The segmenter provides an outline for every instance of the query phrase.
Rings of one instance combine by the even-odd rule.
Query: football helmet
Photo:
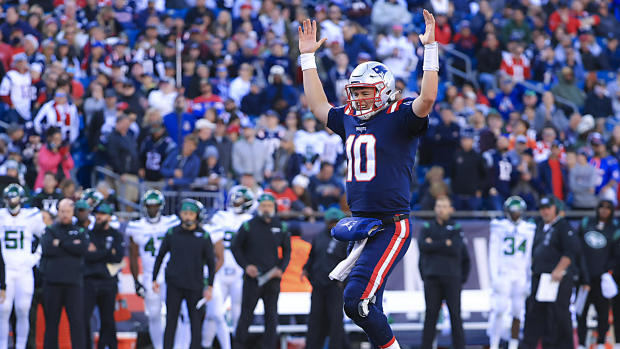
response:
[[[374,61],[369,61],[358,65],[352,72],[348,83],[345,87],[347,98],[347,105],[354,113],[354,115],[362,120],[367,120],[386,107],[395,100],[397,93],[394,75],[384,64]],[[370,87],[375,89],[374,96],[369,98],[358,98],[354,96],[354,88]],[[370,109],[360,110],[360,101],[369,101],[373,104]]]
[[[228,201],[228,207],[232,209],[235,213],[239,214],[248,212],[254,205],[255,200],[254,195],[250,189],[242,185],[238,185],[231,188]]]
[[[90,205],[91,209],[95,209],[104,199],[103,195],[95,189],[93,188],[89,188],[85,190],[84,190],[80,198],[80,199],[85,201]]]
[[[164,208],[165,202],[163,194],[158,190],[153,190],[153,189],[145,192],[143,196],[142,196],[140,208],[141,208],[142,214],[146,219],[149,223],[154,223],[158,222],[160,218]],[[158,206],[153,209],[149,208],[149,206]]]
[[[519,196],[512,196],[507,198],[503,206],[504,210],[509,218],[515,223],[521,216],[525,210],[526,210],[527,206],[524,200]]]
[[[22,186],[17,184],[13,183],[7,186],[3,191],[3,198],[6,206],[10,213],[14,215],[18,213],[21,208],[22,204],[27,200],[26,195],[24,190]]]

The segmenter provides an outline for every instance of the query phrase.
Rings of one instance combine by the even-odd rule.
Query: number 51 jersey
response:
[[[138,220],[129,222],[126,229],[126,234],[131,237],[134,243],[138,245],[140,257],[142,262],[143,273],[148,274],[153,274],[155,260],[159,251],[162,241],[170,228],[177,226],[181,223],[179,219],[175,214],[169,216],[161,216],[159,222],[155,223],[150,223],[143,217]]]
[[[327,126],[344,140],[347,159],[346,187],[348,204],[353,214],[368,213],[382,213],[387,214],[408,213],[410,206],[410,188],[412,183],[413,169],[418,142],[418,137],[428,128],[428,117],[421,118],[415,115],[412,108],[413,98],[406,98],[393,103],[366,121],[360,120],[350,106],[335,107],[329,110]]]
[[[11,215],[8,209],[4,208],[0,210],[0,242],[2,246],[2,252],[5,264],[7,269],[28,270],[38,263],[40,256],[39,254],[34,254],[32,250],[32,243],[35,236],[42,237],[46,227],[40,210],[36,208],[22,208],[16,216]]]

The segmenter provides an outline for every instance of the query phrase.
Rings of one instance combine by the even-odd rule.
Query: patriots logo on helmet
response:
[[[372,68],[372,70],[382,77],[383,79],[385,75],[388,72],[384,65],[377,65]]]

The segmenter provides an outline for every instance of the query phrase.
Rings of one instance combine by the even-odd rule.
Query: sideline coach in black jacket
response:
[[[74,203],[68,199],[64,199],[59,202],[58,209],[58,221],[47,228],[42,238],[42,251],[41,270],[44,282],[43,288],[44,308],[46,327],[44,338],[44,349],[58,349],[58,329],[63,305],[65,307],[70,326],[72,348],[79,349],[86,349],[84,318],[84,291],[83,287],[84,267],[84,256],[87,250],[88,236],[85,229],[77,226],[72,223],[74,212]]]
[[[191,349],[201,349],[201,342],[202,322],[205,307],[195,308],[202,297],[209,301],[212,296],[212,289],[215,271],[214,249],[209,236],[200,226],[203,218],[203,206],[200,202],[190,199],[186,199],[182,201],[180,212],[181,224],[169,230],[162,243],[158,254],[156,258],[153,275],[153,289],[157,294],[159,290],[159,285],[156,280],[165,255],[170,253],[170,258],[165,269],[166,290],[166,304],[167,308],[166,325],[164,336],[164,349],[172,349],[182,300],[186,301],[191,327]],[[208,266],[209,276],[208,280],[204,279],[204,265]]]
[[[121,262],[124,255],[124,241],[122,235],[116,230],[109,226],[110,219],[113,209],[109,204],[104,202],[97,206],[95,210],[96,222],[93,230],[90,234],[90,240],[85,257],[86,268],[85,273],[85,326],[87,330],[86,339],[88,348],[92,348],[90,322],[95,306],[99,308],[100,320],[100,337],[98,343],[98,348],[102,349],[107,347],[111,349],[117,349],[116,326],[114,318],[118,280],[115,274],[110,274],[110,267],[115,268],[117,264]]]
[[[285,225],[275,216],[276,210],[275,198],[270,194],[262,194],[259,198],[259,206],[256,216],[243,224],[233,241],[231,250],[238,264],[245,270],[242,297],[242,308],[236,331],[234,348],[238,349],[247,347],[248,329],[253,320],[254,312],[258,299],[262,298],[265,310],[265,327],[262,349],[270,349],[275,347],[277,342],[276,329],[278,320],[277,305],[280,289],[281,277],[289,262],[291,252],[290,237]],[[259,286],[259,279],[264,279],[265,283]],[[254,342],[249,348],[255,349],[257,346]],[[278,255],[281,248],[281,257]]]
[[[324,348],[325,337],[329,335],[329,349],[344,349],[345,337],[343,322],[343,282],[329,279],[329,273],[336,267],[338,263],[347,257],[347,243],[331,238],[331,229],[345,216],[343,212],[336,208],[329,208],[325,213],[326,229],[314,237],[309,257],[303,269],[303,273],[309,280],[312,286],[311,303],[306,340],[306,349],[319,349]]]
[[[527,301],[523,340],[521,347],[525,349],[533,349],[537,347],[538,341],[542,336],[543,348],[563,349],[574,348],[571,315],[569,308],[573,285],[573,266],[580,249],[580,245],[577,235],[568,222],[559,215],[558,200],[552,196],[546,196],[541,199],[539,204],[542,221],[538,222],[532,250],[532,286],[530,296]],[[535,299],[542,273],[550,273],[552,280],[560,282],[556,302],[540,302]]]
[[[439,313],[444,299],[449,309],[452,333],[452,347],[458,349],[465,349],[464,331],[461,316],[461,290],[468,277],[470,269],[470,260],[460,225],[451,220],[453,210],[449,197],[441,197],[436,200],[435,208],[436,220],[424,223],[418,241],[420,251],[419,268],[424,284],[424,290],[426,305],[426,312],[421,349],[430,349],[434,340]]]

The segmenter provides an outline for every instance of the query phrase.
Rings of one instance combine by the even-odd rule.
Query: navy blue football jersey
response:
[[[357,118],[349,106],[335,107],[329,110],[327,126],[342,138],[348,162],[346,180],[347,201],[352,212],[356,215],[367,213],[394,214],[409,213],[410,191],[412,183],[412,174],[419,137],[428,128],[428,117],[422,118],[415,115],[412,109],[413,98],[406,98],[392,104],[365,122]]]

